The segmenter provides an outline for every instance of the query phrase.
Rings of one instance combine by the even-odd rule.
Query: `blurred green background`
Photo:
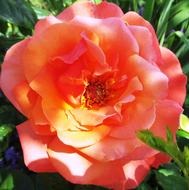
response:
[[[38,174],[28,171],[23,162],[22,153],[16,131],[14,126],[25,120],[23,116],[19,114],[2,94],[0,94],[0,190],[84,190],[101,190],[105,188],[93,186],[75,185],[64,180],[57,174]],[[189,0],[111,0],[121,7],[124,12],[132,10],[137,12],[141,15],[153,25],[157,34],[160,44],[169,48],[176,54],[180,61],[185,74],[189,76]],[[7,49],[15,43],[31,35],[32,35],[35,23],[49,14],[56,15],[75,1],[71,0],[0,0],[0,63],[2,63]],[[152,169],[144,182],[136,189],[141,190],[162,190],[187,190],[186,182],[178,166],[173,162],[162,166],[158,170]],[[189,147],[189,134],[180,130],[177,135],[177,142],[180,148],[182,149],[184,145]],[[189,116],[189,85],[187,85],[187,95],[184,107],[184,113]],[[99,3],[101,0],[94,0],[95,3]]]

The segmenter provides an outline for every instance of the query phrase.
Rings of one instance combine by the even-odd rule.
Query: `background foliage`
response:
[[[25,120],[25,118],[17,112],[4,96],[1,92],[0,97],[0,190],[86,190],[101,190],[105,188],[94,186],[86,186],[72,184],[62,179],[62,177],[57,174],[38,174],[28,171],[23,162],[22,152],[17,134],[15,128],[15,126]],[[130,10],[132,10],[137,12],[154,25],[160,44],[169,48],[177,55],[182,65],[184,73],[189,76],[189,0],[110,0],[119,5],[125,13]],[[6,52],[9,47],[15,43],[31,35],[37,20],[51,14],[56,15],[62,11],[66,7],[72,4],[75,0],[0,0],[0,63],[2,63]],[[136,189],[141,190],[172,190],[174,181],[174,190],[188,190],[186,180],[176,162],[172,162],[161,166],[156,170],[153,168],[142,184]],[[189,147],[189,133],[181,129],[179,129],[177,133],[177,143],[180,151],[183,151],[184,147]],[[187,85],[187,95],[184,107],[184,113],[189,116],[189,85]],[[101,0],[93,0],[97,3]],[[185,156],[189,159],[189,154]]]

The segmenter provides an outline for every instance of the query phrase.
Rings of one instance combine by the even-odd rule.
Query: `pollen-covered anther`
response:
[[[93,80],[89,82],[88,83],[86,86],[84,93],[83,92],[82,102],[84,106],[85,107],[90,109],[91,108],[95,108],[93,109],[100,107],[98,106],[103,106],[105,104],[108,93],[108,90],[105,82],[98,80]]]

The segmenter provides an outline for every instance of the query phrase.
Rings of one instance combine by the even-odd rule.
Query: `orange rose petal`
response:
[[[28,81],[31,82],[46,64],[47,64],[54,58],[58,56],[66,54],[71,51],[74,47],[80,40],[81,39],[80,32],[81,34],[81,29],[67,23],[62,23],[58,24],[55,24],[51,26],[46,30],[39,34],[34,35],[31,40],[29,44],[25,50],[24,57],[23,55],[24,71],[25,75]],[[62,45],[62,40],[64,43],[63,47]],[[71,33],[72,35],[69,34]]]
[[[184,75],[182,71],[181,66],[177,57],[169,50],[167,48],[161,47],[161,54],[163,59],[163,63],[164,64],[160,65],[161,70],[168,76],[169,80],[169,87],[168,96],[167,98],[175,101],[182,105],[185,99],[186,93],[186,87],[187,79],[185,75]]]
[[[108,18],[103,20],[93,19],[93,18],[77,16],[73,20],[69,22],[72,23],[77,27],[86,28],[86,30],[90,30],[92,32],[97,36],[98,36],[99,42],[98,42],[100,47],[103,51],[106,56],[106,61],[108,64],[112,63],[112,59],[116,61],[115,57],[117,54],[119,62],[124,60],[129,56],[136,53],[139,53],[139,48],[137,42],[130,31],[121,19],[117,18]],[[111,26],[113,25],[114,27]]]
[[[62,101],[59,96],[56,89],[49,72],[48,71],[48,70],[45,66],[36,77],[30,84],[31,87],[42,97],[42,101],[41,104],[42,110],[41,110],[45,116],[45,117],[52,126],[57,129],[58,128],[67,129],[68,127],[64,125],[64,124],[67,119],[66,115],[65,114],[64,109],[68,109],[70,107],[66,107],[67,104]]]
[[[159,48],[157,49],[154,44],[153,37],[152,33],[148,30],[148,28],[141,26],[130,25],[128,27],[134,36],[137,41],[138,45],[139,45],[140,51],[139,55],[145,59],[153,64],[156,64],[157,61],[161,59],[161,57],[158,57],[159,53]]]
[[[80,123],[80,125],[83,125],[94,126],[98,125],[102,123],[104,119],[111,117],[117,114],[114,109],[114,108],[110,106],[105,106],[107,107],[102,107],[97,110],[89,110],[81,108],[77,109],[70,110],[71,115],[72,114],[76,121]]]
[[[116,160],[118,161],[108,162],[93,162],[93,164],[88,170],[86,174],[86,178],[88,175],[88,181],[85,182],[88,184],[93,184],[106,187],[109,189],[118,190],[124,190],[128,188],[125,186],[126,178],[124,174],[122,160]]]
[[[123,123],[120,125],[114,127],[116,128],[112,128],[112,130],[110,134],[110,136],[117,138],[124,139],[126,138],[127,139],[135,137],[138,130],[144,129],[148,129],[151,127],[155,120],[156,116],[156,111],[155,106],[151,103],[144,102],[147,100],[142,99],[138,101],[140,102],[134,104],[124,113],[125,121],[123,119]]]
[[[47,144],[54,138],[51,136],[44,136],[36,135],[33,131],[30,121],[27,121],[17,126],[17,128],[23,151],[24,157],[24,161],[27,167],[31,170],[37,172],[54,172],[56,171],[49,161],[49,158],[46,151],[47,151]]]
[[[159,152],[161,153],[159,153],[154,156],[154,160],[152,166],[156,168],[157,169],[160,165],[161,164],[167,163],[171,161],[171,158],[167,155],[163,153]]]
[[[133,189],[137,187],[144,179],[148,173],[150,169],[150,168],[146,161],[144,160],[134,160],[136,161],[131,161],[124,165],[123,167],[125,175],[127,180],[125,184],[125,185],[127,188],[128,189]]]
[[[83,180],[84,179],[85,181],[85,174],[88,169],[92,164],[92,162],[87,159],[82,155],[78,154],[76,150],[72,147],[64,144],[59,140],[56,137],[48,146],[48,153],[51,161],[54,167],[67,179],[75,183]]]
[[[94,43],[94,42],[89,39],[83,34],[81,34],[81,35],[83,39],[86,44],[87,48],[86,57],[87,57],[86,61],[89,63],[86,63],[86,68],[90,71],[94,72],[95,75],[100,75],[106,72],[110,71],[110,67],[109,66],[106,62],[106,59],[104,53],[101,48]]]
[[[145,60],[141,57],[137,55],[134,55],[130,57],[127,64],[127,71],[132,77],[132,75],[135,76],[136,74],[143,85],[143,89],[145,93],[154,98],[160,99],[166,97],[168,92],[168,80],[167,76],[160,71],[157,67],[151,64]]]
[[[43,110],[42,109],[42,102],[41,104],[42,100],[41,97],[38,97],[35,103],[32,108],[32,110],[30,110],[31,114],[31,120],[37,125],[44,125],[48,124],[48,121],[44,114]]]
[[[124,100],[126,98],[127,100],[127,97],[132,96],[130,97],[134,96],[132,94],[138,91],[142,91],[143,90],[143,86],[141,82],[138,77],[133,77],[128,83],[125,90],[121,95],[119,98],[120,100]]]
[[[112,3],[109,3],[105,1],[99,4],[95,4],[91,2],[87,1],[83,2],[78,2],[73,4],[62,12],[62,13],[57,16],[57,18],[63,20],[68,21],[72,19],[76,16],[81,16],[99,18],[104,18],[115,17],[119,17],[123,16],[123,12],[122,11],[119,7]]]
[[[166,127],[169,127],[173,134],[175,134],[177,129],[178,129],[179,123],[180,114],[181,114],[183,110],[181,106],[177,103],[173,101],[169,100],[162,100],[156,103],[156,119],[150,130],[157,136],[160,136],[166,138]]]
[[[120,116],[121,119],[122,117],[122,113],[121,115],[123,105],[125,105],[134,101],[135,100],[135,96],[131,95],[128,95],[130,96],[127,96],[121,99],[114,105],[114,110],[115,108],[116,112],[118,112]]]
[[[13,88],[14,90],[15,86],[19,84],[20,82],[25,81],[25,77],[23,73],[22,60],[23,53],[25,48],[28,44],[30,40],[28,39],[26,39],[12,46],[7,52],[3,63],[1,69],[1,82],[0,80],[1,85],[1,89],[2,89],[4,93],[16,108],[21,112],[22,112],[20,107],[15,99],[15,97],[13,93]]]
[[[77,150],[70,146],[64,145],[60,140],[56,139],[49,145],[48,149],[48,153],[50,158],[53,165],[61,175],[65,177],[65,178],[73,183],[88,184],[92,184],[99,185],[118,190],[122,189],[124,187],[125,177],[123,171],[122,166],[120,161],[110,162],[103,163],[97,162],[86,157],[82,154],[80,154]]]
[[[83,40],[82,40],[77,44],[76,44],[74,48],[69,52],[68,53],[61,56],[56,57],[53,59],[58,59],[62,60],[65,64],[71,64],[73,63],[81,57],[87,50],[86,46]]]
[[[142,26],[148,28],[148,29],[151,33],[153,38],[153,44],[155,50],[156,48],[157,58],[161,57],[161,54],[159,48],[159,43],[155,32],[154,29],[150,23],[143,18],[138,14],[135,12],[129,11],[131,12],[128,12],[121,18],[129,25]],[[161,63],[161,59],[158,59],[157,61],[160,65]]]
[[[73,106],[79,106],[81,102],[81,96],[83,92],[85,87],[83,82],[82,79],[72,78],[74,77],[68,77],[64,75],[63,75],[61,76],[60,76],[57,82],[57,86],[60,91],[62,98],[69,104]]]
[[[38,21],[35,26],[35,30],[34,34],[36,34],[44,32],[44,30],[48,29],[49,26],[50,28],[50,26],[58,23],[62,23],[62,21],[58,19],[56,18],[58,17],[51,16],[47,16],[47,17]]]
[[[55,135],[55,132],[50,129],[52,128],[48,125],[34,125],[36,124],[32,125],[34,132],[38,135]]]
[[[96,162],[92,161],[92,162],[87,159],[82,155],[78,154],[77,151],[70,147],[60,143],[58,140],[54,140],[54,142],[50,144],[48,152],[51,160],[54,166],[58,171],[62,175],[68,180],[73,183],[90,184],[100,185],[117,190],[121,190],[133,188],[135,187],[142,181],[149,171],[149,166],[147,161],[139,160],[129,161],[119,160],[112,162]]]
[[[138,146],[139,142],[138,143],[136,139],[131,139],[127,140],[117,139],[111,137],[107,137],[105,138],[99,142],[98,142],[95,144],[85,148],[81,148],[80,151],[88,156],[92,157],[92,158],[97,160],[103,162],[111,161],[123,158],[124,157],[130,152],[132,151]]]
[[[44,100],[43,102],[42,100],[42,106],[45,114],[48,119],[49,123],[57,130],[59,129],[64,130],[68,130],[70,127],[70,123],[68,126],[67,123],[67,117],[66,115],[63,107],[59,107],[48,102],[48,100]]]
[[[158,153],[160,152],[152,148],[147,145],[145,145],[141,140],[141,145],[136,148],[130,153],[127,155],[126,160],[146,160],[154,156]]]
[[[68,110],[73,109],[69,106],[71,105],[66,104],[66,103],[59,107],[48,102],[48,100],[44,100],[42,103],[42,105],[44,112],[50,123],[53,128],[60,131],[72,130],[76,131],[80,129],[76,126],[79,125],[77,121],[73,120],[72,122],[72,118],[71,118],[67,115],[65,111],[66,109]]]
[[[44,67],[38,74],[34,79],[34,80],[31,81],[30,86],[30,87],[42,97],[42,102],[44,99],[48,99],[49,102],[54,104],[60,106],[60,102],[62,101],[60,98],[59,94],[56,87],[51,74],[48,69],[48,67]]]
[[[89,146],[96,143],[107,136],[110,131],[110,127],[103,125],[102,125],[95,127],[93,130],[89,131],[61,131],[63,130],[57,131],[58,138],[64,143],[64,144],[72,146],[79,148],[80,147],[84,147]]]
[[[31,117],[31,111],[33,107],[33,104],[35,104],[37,99],[37,94],[33,94],[32,98],[28,98],[30,97],[28,96],[31,91],[33,91],[30,87],[26,80],[23,81],[19,83],[19,84],[15,86],[14,91],[13,91],[15,99],[20,107],[22,111],[26,116],[27,114],[27,117]]]
[[[15,98],[17,101],[19,105],[22,109],[23,113],[28,117],[36,124],[47,124],[48,122],[43,113],[42,110],[40,102],[42,100],[39,100],[40,98],[31,88],[27,82],[28,81],[23,81],[14,88],[14,94]]]

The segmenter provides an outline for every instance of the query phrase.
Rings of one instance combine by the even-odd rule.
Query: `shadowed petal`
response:
[[[177,102],[182,106],[183,103],[186,95],[186,85],[187,79],[185,75],[184,75],[182,71],[181,66],[177,57],[169,50],[167,48],[161,47],[161,51],[163,62],[164,63],[160,65],[160,69],[167,75],[169,79],[169,84],[168,82],[169,87],[168,96],[167,98],[173,100]]]
[[[150,169],[148,164],[147,164],[145,160],[137,160],[135,161],[130,161],[129,163],[125,164],[123,168],[124,168],[124,172],[127,180],[125,185],[128,189],[132,189],[136,187],[143,181],[145,177],[148,173]]]
[[[49,145],[48,149],[48,153],[51,160],[54,166],[60,174],[73,183],[88,184],[92,184],[104,186],[109,188],[113,188],[115,190],[124,190],[125,177],[123,171],[122,165],[120,161],[103,163],[95,161],[90,159],[86,156],[81,153],[70,146],[67,146],[62,143],[57,139],[56,139]]]
[[[47,150],[47,144],[52,141],[53,137],[51,136],[44,136],[36,135],[33,130],[31,125],[30,121],[27,121],[17,126],[17,128],[23,151],[24,157],[24,161],[27,167],[31,170],[37,172],[55,172],[55,170],[53,166],[51,164],[48,157]]]
[[[131,139],[127,140],[119,139],[108,137],[105,138],[97,143],[88,147],[80,149],[80,151],[96,160],[104,162],[111,161],[123,158],[124,157],[130,152],[132,151],[138,146],[139,142],[135,139]]]
[[[167,96],[168,90],[168,80],[167,76],[160,71],[159,68],[151,64],[141,57],[137,55],[134,55],[130,57],[127,63],[127,67],[126,69],[128,73],[128,77],[130,75],[131,77],[137,75],[139,79],[143,85],[143,89],[146,94],[148,94],[149,98],[151,96],[158,99],[164,98]]]
[[[27,39],[17,43],[8,50],[5,57],[4,62],[1,68],[1,78],[0,85],[1,83],[1,88],[6,96],[19,111],[22,112],[21,108],[20,107],[16,101],[13,92],[14,87],[20,83],[20,82],[25,81],[25,77],[23,72],[22,59],[23,53],[25,48],[28,44],[30,40],[28,39]]]
[[[157,58],[161,58],[161,55],[159,47],[159,43],[155,32],[154,29],[150,23],[143,18],[138,14],[135,12],[129,11],[131,12],[127,12],[122,18],[128,25],[132,25],[141,26],[145,27],[151,32],[153,40],[153,45],[155,50],[157,54],[156,53]],[[159,59],[157,61],[160,65],[162,61],[163,60]]]

